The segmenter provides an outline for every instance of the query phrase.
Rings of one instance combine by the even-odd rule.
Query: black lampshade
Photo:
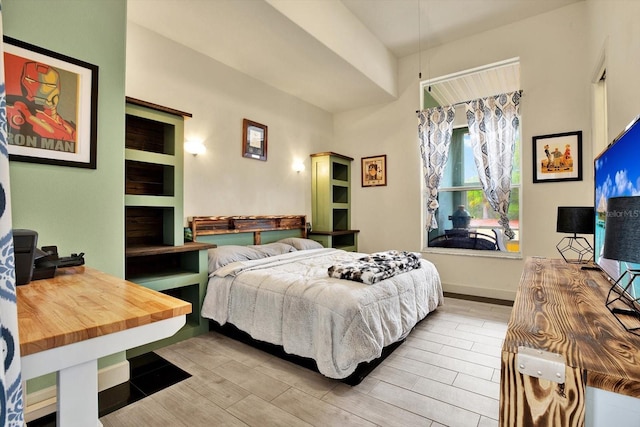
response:
[[[558,207],[557,216],[557,232],[583,234],[594,234],[594,229],[595,215],[593,207]]]
[[[634,263],[640,263],[640,196],[634,197],[619,197],[609,198],[607,202],[607,207],[605,229],[605,237],[603,253],[603,257],[609,259]]]

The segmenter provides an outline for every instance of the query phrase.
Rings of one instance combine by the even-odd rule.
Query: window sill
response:
[[[464,256],[475,257],[492,258],[515,259],[522,260],[523,256],[521,252],[510,252],[486,250],[463,249],[441,248],[428,248],[422,248],[421,253],[428,254],[438,254],[447,255]]]

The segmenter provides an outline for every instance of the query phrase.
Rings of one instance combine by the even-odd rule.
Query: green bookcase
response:
[[[312,228],[308,238],[318,241],[326,247],[342,249],[350,251],[357,251],[357,237],[359,230],[351,230],[351,170],[352,158],[332,152],[311,154],[312,192]]]
[[[133,282],[187,301],[192,304],[192,313],[187,316],[187,323],[178,333],[169,338],[127,351],[127,356],[132,357],[181,340],[204,333],[208,330],[208,322],[201,318],[200,311],[207,280],[207,251],[212,245],[184,241],[183,188],[183,157],[184,121],[190,114],[127,97],[126,114],[125,160],[125,278]]]

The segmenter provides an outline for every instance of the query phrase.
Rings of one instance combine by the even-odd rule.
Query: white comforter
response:
[[[222,324],[229,322],[249,334],[255,339],[283,346],[287,353],[314,359],[321,374],[333,378],[345,378],[351,374],[360,362],[373,360],[381,355],[382,348],[404,338],[418,322],[443,302],[443,295],[439,276],[433,264],[423,259],[421,268],[389,278],[373,285],[328,277],[327,268],[333,264],[352,260],[365,255],[332,249],[316,249],[289,253],[252,261],[234,262],[211,273],[201,315]]]

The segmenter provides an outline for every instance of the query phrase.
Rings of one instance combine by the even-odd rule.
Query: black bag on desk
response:
[[[32,279],[38,235],[36,231],[23,229],[13,229],[13,233],[15,260],[16,285],[24,285],[30,283]]]

